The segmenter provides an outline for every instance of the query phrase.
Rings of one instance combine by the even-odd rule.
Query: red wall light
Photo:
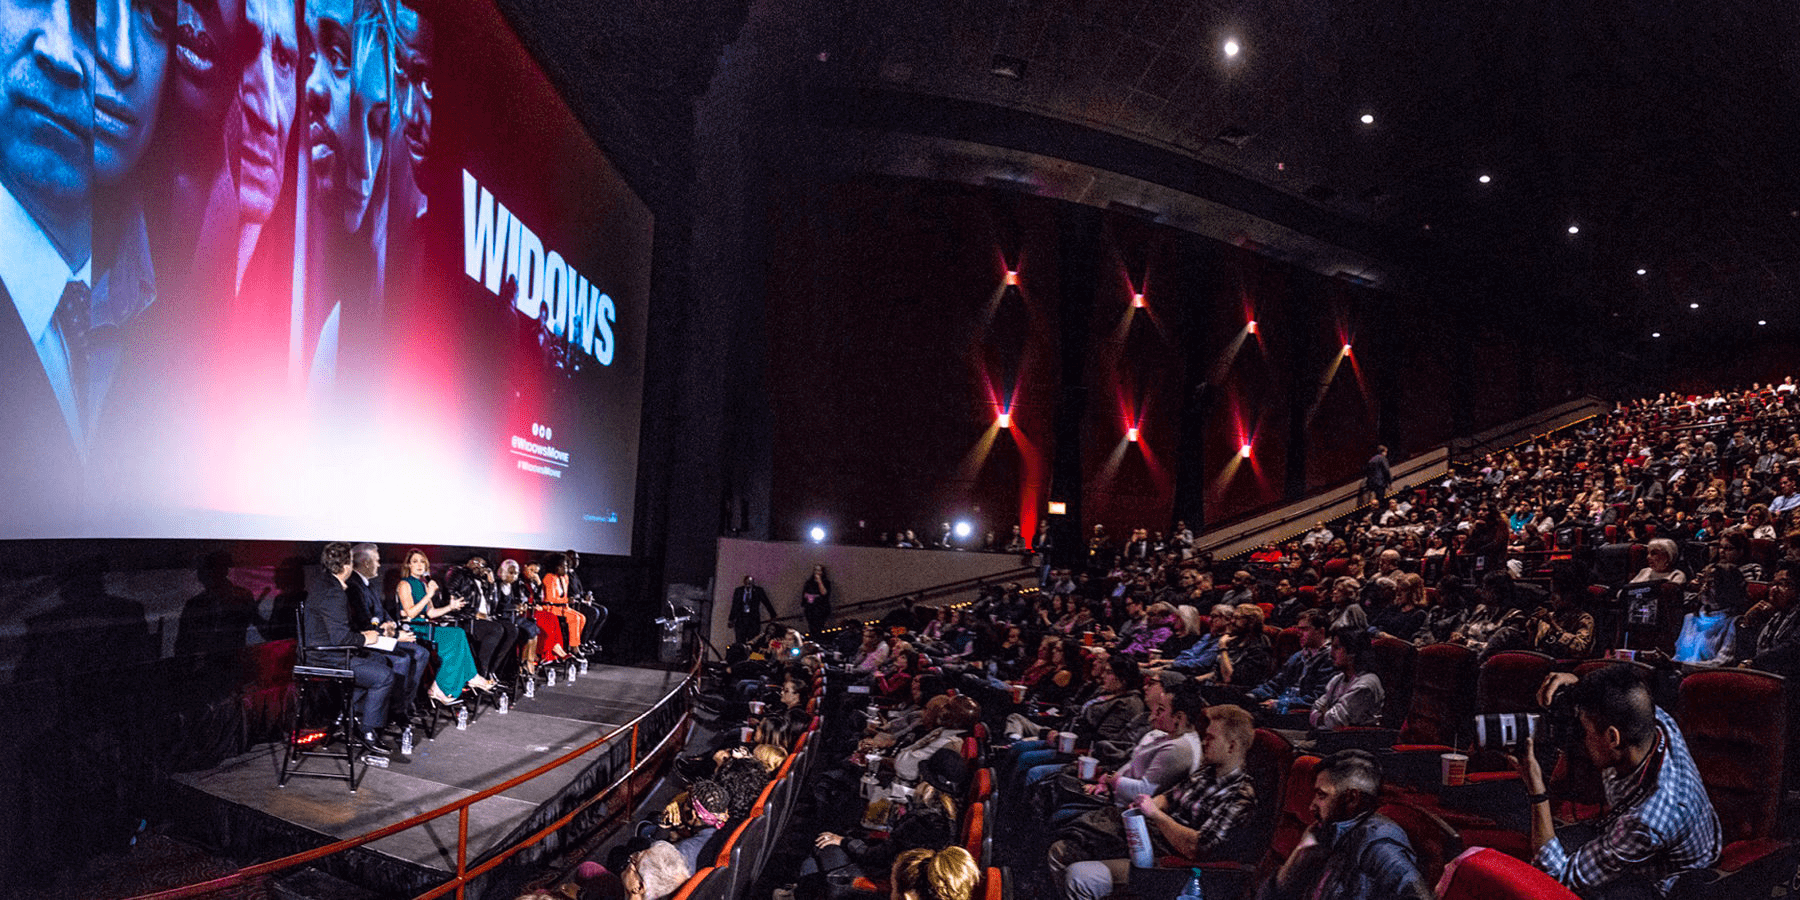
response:
[[[1348,343],[1344,343],[1342,347],[1342,352],[1345,356],[1352,354],[1352,345]]]
[[[1014,286],[1019,285],[1019,273],[1015,270],[1008,270],[1005,277],[1004,284]]]
[[[1009,412],[1001,412],[998,416],[997,423],[999,428],[1004,429],[1009,429],[1011,425],[1011,417]]]
[[[1137,292],[1133,294],[1132,306],[1135,308],[1142,308],[1146,307],[1145,296],[1142,292]]]
[[[1247,459],[1251,457],[1252,453],[1252,445],[1248,443],[1245,443],[1240,446],[1238,455],[1242,458]]]
[[[1129,427],[1126,433],[1126,437],[1129,442],[1137,442],[1139,439],[1139,428],[1135,426]]]
[[[1258,327],[1256,320],[1250,320],[1247,324],[1247,333],[1253,335],[1257,334]]]

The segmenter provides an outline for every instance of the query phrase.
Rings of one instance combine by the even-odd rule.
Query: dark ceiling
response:
[[[1036,0],[756,0],[715,78],[745,77],[730,61],[756,59],[760,85],[800,102],[766,101],[763,109],[794,120],[761,124],[885,133],[890,138],[878,167],[897,169],[895,154],[959,156],[958,175],[1064,197],[1079,163],[1081,202],[1128,204],[1187,228],[1228,206],[1269,227],[1253,236],[1274,255],[1306,258],[1313,243],[1412,274],[1396,287],[1498,279],[1554,305],[1581,304],[1626,340],[1768,321],[1780,328],[1800,327],[1800,9],[1792,4],[1429,0]],[[580,74],[586,43],[548,28],[535,42],[551,68]],[[685,8],[642,1],[629,8],[649,20]],[[808,106],[849,106],[821,119]]]

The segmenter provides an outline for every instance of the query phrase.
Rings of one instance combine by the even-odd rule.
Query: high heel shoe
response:
[[[443,709],[449,710],[461,705],[462,701],[460,698],[452,698],[442,692],[441,690],[434,687],[429,698],[434,705]]]

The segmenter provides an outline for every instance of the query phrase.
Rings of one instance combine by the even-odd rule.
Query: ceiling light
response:
[[[825,539],[827,535],[826,531],[822,526],[814,525],[809,532],[809,536],[814,543],[822,543]]]
[[[1011,425],[1011,416],[1009,412],[1002,412],[998,415],[997,422],[997,426],[1002,429],[1010,429]]]
[[[1141,292],[1137,292],[1133,294],[1132,305],[1135,308],[1144,308],[1146,304],[1144,294]]]
[[[1239,449],[1239,454],[1240,458],[1247,459],[1251,457],[1252,453],[1252,445],[1248,443],[1243,443]]]
[[[1758,320],[1757,324],[1760,326],[1765,326],[1768,324],[1766,319]]]
[[[1352,350],[1352,345],[1348,343],[1343,344],[1341,352],[1345,355],[1351,354]]]
[[[1007,285],[1019,285],[1019,273],[1015,270],[1008,270],[1005,277],[1004,283]]]
[[[1126,435],[1128,442],[1137,442],[1139,439],[1139,428],[1134,426],[1128,427]]]
[[[1639,276],[1644,276],[1647,274],[1647,270],[1644,268],[1637,268],[1635,274]]]
[[[1571,224],[1567,229],[1567,233],[1571,235],[1575,235],[1579,233],[1580,229],[1578,225]]]
[[[1659,338],[1662,336],[1660,331],[1656,332],[1653,332],[1651,336],[1653,338]]]
[[[1235,57],[1239,54],[1241,47],[1235,39],[1228,39],[1223,46],[1224,53],[1228,57]]]
[[[1247,324],[1247,332],[1253,335],[1258,333],[1258,328],[1256,320],[1250,320]]]
[[[1365,125],[1373,125],[1375,120],[1373,114],[1365,113],[1360,116],[1359,121]]]
[[[1692,310],[1696,310],[1700,308],[1700,306],[1697,302],[1693,302],[1688,306]]]
[[[1478,177],[1479,184],[1489,184],[1492,179],[1490,175],[1483,174]]]

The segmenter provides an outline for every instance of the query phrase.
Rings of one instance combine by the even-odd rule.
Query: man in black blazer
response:
[[[736,641],[741,644],[753,640],[761,630],[761,609],[766,608],[773,619],[777,614],[764,589],[754,583],[753,577],[746,575],[739,589],[734,591],[728,616],[728,622],[734,629]]]
[[[306,641],[308,647],[342,646],[361,647],[375,642],[382,636],[378,629],[355,631],[346,584],[353,571],[350,544],[332,541],[322,549],[321,560],[324,576],[316,580],[306,602]],[[350,667],[355,674],[358,723],[355,729],[366,751],[383,756],[394,755],[394,747],[383,740],[373,728],[387,721],[389,700],[397,680],[394,670],[372,650],[357,649],[350,652]]]
[[[350,611],[356,625],[367,625],[379,630],[382,635],[395,637],[399,642],[392,651],[370,651],[391,666],[396,676],[397,702],[393,703],[395,721],[403,723],[408,709],[417,698],[417,692],[431,665],[431,650],[418,642],[411,632],[402,630],[382,600],[378,579],[381,564],[378,546],[372,543],[359,543],[352,547],[353,570],[346,583]]]

